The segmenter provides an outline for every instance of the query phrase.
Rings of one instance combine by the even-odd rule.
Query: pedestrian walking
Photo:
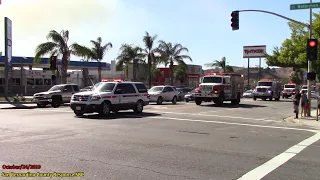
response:
[[[301,100],[301,117],[304,115],[305,116],[307,112],[306,111],[307,97],[306,93],[304,92],[306,91],[302,91]]]

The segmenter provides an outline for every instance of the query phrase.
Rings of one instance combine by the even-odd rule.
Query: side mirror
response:
[[[68,91],[68,89],[64,89],[64,92]]]

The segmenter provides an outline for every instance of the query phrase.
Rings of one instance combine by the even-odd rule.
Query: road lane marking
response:
[[[214,121],[202,120],[196,119],[198,120],[192,119],[179,118],[167,117],[156,117],[152,116],[154,117],[149,117],[147,118],[158,119],[163,119],[167,120],[167,119],[171,120],[180,121],[197,122],[209,123],[222,124],[235,125],[240,126],[257,127],[265,128],[280,129],[289,130],[306,131],[316,133],[317,133],[320,131],[308,129],[296,128],[285,127],[277,126],[273,126],[259,125],[253,124],[241,123],[237,123],[221,121]]]
[[[244,175],[240,178],[237,180],[256,180],[261,179],[282,165],[288,161],[299,153],[306,148],[319,140],[320,140],[320,133],[316,133],[316,134],[291,147],[284,152],[276,156],[267,162],[256,168],[250,171]]]
[[[267,119],[250,118],[244,117],[231,116],[217,115],[209,114],[195,113],[197,114],[193,113],[183,113],[177,112],[161,111],[151,111],[153,110],[147,112],[159,113],[180,115],[184,115],[197,116],[203,116],[212,117],[227,118],[234,119],[251,120],[259,121],[274,122],[283,122],[283,121]]]

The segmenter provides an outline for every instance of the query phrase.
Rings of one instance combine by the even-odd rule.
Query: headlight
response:
[[[101,99],[101,97],[99,96],[92,96],[91,99],[91,101],[96,101]]]
[[[268,93],[271,94],[273,92],[270,90],[268,90]]]

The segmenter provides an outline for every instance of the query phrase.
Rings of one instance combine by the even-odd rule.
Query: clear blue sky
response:
[[[107,42],[111,41],[114,45],[103,61],[109,62],[117,56],[118,50],[122,43],[142,45],[142,37],[147,30],[150,34],[157,34],[159,39],[167,41],[180,43],[189,49],[189,55],[194,59],[193,64],[205,64],[226,56],[228,64],[238,66],[247,66],[247,60],[242,58],[242,46],[249,45],[267,45],[268,53],[275,46],[280,46],[284,39],[289,37],[290,33],[286,20],[267,14],[252,12],[246,12],[240,13],[240,31],[231,31],[231,21],[230,15],[233,10],[258,9],[272,11],[300,21],[308,21],[309,10],[303,10],[289,11],[289,5],[297,3],[307,3],[307,1],[295,0],[271,0],[267,1],[257,0],[160,0],[70,0],[55,0],[3,0],[0,6],[0,18],[7,16],[13,20],[13,55],[18,56],[33,56],[36,45],[42,42],[46,41],[45,37],[49,30],[54,29],[58,31],[65,29],[70,29],[70,42],[77,42],[88,46],[90,40],[100,36]],[[258,59],[252,59],[251,65],[258,65]],[[0,23],[0,34],[3,34],[3,23]],[[0,51],[4,49],[1,42]],[[71,59],[80,59],[75,56]],[[53,14],[49,11],[58,13]]]

